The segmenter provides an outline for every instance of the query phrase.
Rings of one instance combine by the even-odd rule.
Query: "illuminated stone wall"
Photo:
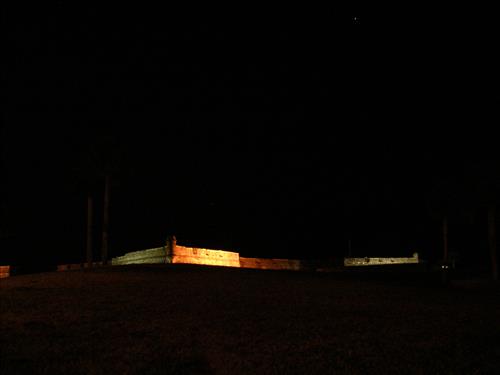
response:
[[[418,253],[414,253],[412,257],[376,257],[354,258],[344,258],[344,266],[348,267],[349,266],[373,266],[380,265],[403,264],[418,264],[419,262]]]
[[[6,278],[10,276],[10,266],[0,266],[0,278]]]
[[[177,245],[175,242],[164,247],[150,249],[139,251],[131,252],[119,257],[114,258],[110,261],[112,265],[143,264],[163,264],[167,263],[190,264],[211,265],[216,266],[239,267],[239,253],[227,251],[199,248],[188,247]],[[171,245],[173,250],[168,249]]]
[[[112,258],[111,263],[113,265],[140,264],[147,264],[170,263],[170,259],[168,259],[166,249],[165,247],[158,247],[160,248],[155,248],[138,251],[130,252],[122,256],[118,257]]]
[[[223,266],[227,267],[275,270],[298,270],[305,269],[301,260],[281,259],[247,258],[240,258],[239,253],[230,251],[191,247],[177,245],[175,237],[172,237],[164,247],[150,249],[139,251],[131,252],[119,257],[116,257],[111,260],[111,265],[144,264],[164,264],[168,263],[181,264],[193,264],[215,266]],[[57,268],[61,270],[78,268],[76,264],[74,268],[69,265],[62,265]]]
[[[240,267],[243,268],[261,269],[276,270],[299,270],[304,269],[301,260],[283,259],[277,259],[255,258],[246,258],[240,257]]]
[[[197,264],[217,266],[236,267],[240,267],[240,262],[239,253],[226,251],[209,249],[188,247],[177,245],[174,246],[172,257],[172,263]]]
[[[111,265],[146,264],[166,264],[170,263],[179,264],[191,264],[267,270],[315,270],[317,267],[311,265],[307,266],[307,262],[302,260],[284,259],[250,258],[240,257],[238,252],[181,246],[176,244],[175,237],[173,241],[168,243],[163,247],[131,252],[119,257],[116,257],[111,260]],[[364,258],[344,258],[344,266],[348,267],[357,266],[373,266],[403,264],[419,264],[418,254],[416,252],[412,257],[398,258],[392,257],[384,258],[380,257]],[[73,270],[85,268],[87,264],[66,264],[57,266],[58,271]],[[322,271],[327,271],[329,269],[318,267]],[[5,269],[5,267],[0,267],[0,270]],[[100,265],[96,263],[93,265]]]

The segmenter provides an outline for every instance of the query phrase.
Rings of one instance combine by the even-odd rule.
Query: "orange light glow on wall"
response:
[[[198,264],[218,266],[235,267],[240,267],[239,254],[240,253],[219,250],[215,250],[200,248],[193,248],[176,245],[176,246],[173,252],[172,263]]]
[[[6,278],[10,276],[10,266],[0,266],[0,278]]]

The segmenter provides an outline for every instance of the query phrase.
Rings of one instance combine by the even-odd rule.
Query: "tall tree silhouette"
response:
[[[483,211],[487,211],[488,241],[489,253],[491,268],[491,273],[493,280],[498,280],[498,263],[496,238],[497,220],[497,210],[500,203],[500,160],[490,159],[486,160],[469,162],[466,167],[468,184],[469,200],[474,214]]]
[[[443,235],[443,254],[442,258],[443,262],[448,262],[448,232],[452,235],[459,235],[450,223],[450,217],[468,217],[472,219],[480,214],[486,213],[487,221],[488,244],[492,278],[498,281],[498,263],[496,237],[497,217],[497,209],[500,202],[500,161],[490,158],[468,161],[462,164],[460,172],[453,175],[448,171],[447,175],[436,177],[426,197],[428,211],[434,219],[440,219]]]
[[[443,282],[446,283],[448,279],[449,245],[449,233],[456,235],[458,231],[455,226],[450,225],[450,219],[458,216],[463,213],[464,192],[463,187],[462,175],[453,175],[447,170],[442,175],[435,177],[431,181],[431,185],[428,189],[425,198],[427,211],[431,218],[440,223],[442,238],[442,255],[434,254],[434,256],[442,262],[442,272]]]
[[[108,264],[109,248],[109,228],[111,199],[110,199],[113,183],[123,170],[123,148],[118,135],[109,130],[105,131],[102,130],[89,139],[87,146],[83,153],[78,167],[76,173],[80,181],[83,182],[87,192],[87,242],[86,261],[90,264],[93,258],[92,251],[92,244],[93,208],[95,200],[93,194],[96,190],[101,190],[103,194],[101,253],[101,260],[103,264]]]

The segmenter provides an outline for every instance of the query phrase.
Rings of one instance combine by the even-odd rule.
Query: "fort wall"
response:
[[[173,248],[172,263],[197,264],[217,266],[236,267],[240,267],[240,260],[239,253],[235,252],[189,247],[177,245]]]
[[[160,248],[155,248],[138,251],[130,252],[122,256],[118,257],[112,258],[111,265],[142,264],[155,264],[170,263],[169,259],[168,259],[166,247],[158,247]]]
[[[240,257],[240,267],[243,268],[261,269],[276,270],[299,270],[304,269],[301,260],[285,259],[278,259],[256,258],[248,258]]]
[[[6,278],[10,276],[10,266],[0,266],[0,278]]]

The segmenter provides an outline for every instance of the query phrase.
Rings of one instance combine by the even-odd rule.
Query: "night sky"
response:
[[[112,174],[110,225],[110,255],[162,245],[168,234],[176,234],[180,243],[235,250],[250,256],[317,258],[345,256],[349,238],[355,255],[411,255],[415,250],[431,258],[440,252],[440,215],[447,211],[451,219],[450,247],[469,259],[487,252],[484,224],[485,205],[498,201],[500,172],[498,147],[494,135],[499,123],[498,22],[487,9],[395,9],[370,8],[247,9],[99,8],[68,6],[60,2],[28,9],[4,5],[2,25],[6,40],[3,53],[3,101],[1,197],[1,250],[5,258],[47,257],[57,262],[82,260],[85,249],[86,196],[89,192],[95,200],[95,248],[97,258],[105,172]]]

